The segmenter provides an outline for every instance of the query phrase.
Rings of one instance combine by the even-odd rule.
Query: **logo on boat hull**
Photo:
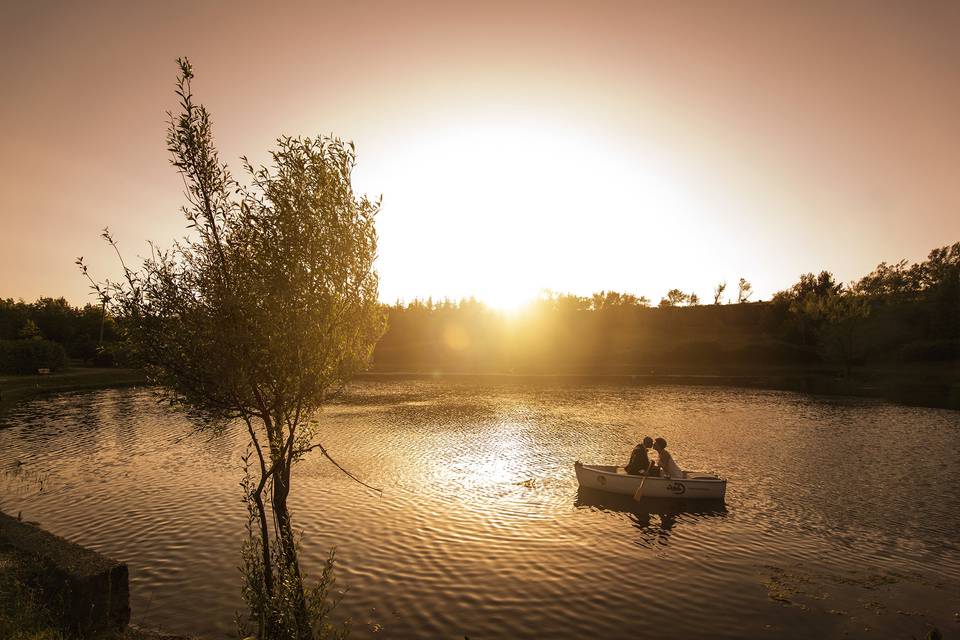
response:
[[[606,482],[606,477],[602,475],[598,475],[597,479],[598,483],[602,486],[605,486]]]
[[[677,495],[681,495],[685,493],[686,489],[685,485],[680,482],[672,482],[666,485],[666,490],[671,492]]]

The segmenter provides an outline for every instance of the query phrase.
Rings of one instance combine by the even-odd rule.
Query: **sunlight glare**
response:
[[[384,300],[410,299],[409,282],[419,283],[417,297],[456,300],[472,296],[489,305],[508,312],[521,309],[545,289],[588,295],[603,288],[652,294],[657,290],[665,263],[675,266],[670,286],[681,286],[691,275],[709,273],[698,257],[712,255],[707,246],[698,246],[713,237],[695,190],[674,175],[675,162],[661,149],[634,150],[566,123],[548,119],[472,117],[461,116],[438,122],[406,137],[385,155],[394,159],[390,165],[369,167],[367,176],[389,195],[378,223],[381,240],[379,266]],[[682,257],[675,245],[654,238],[682,239]],[[401,211],[417,215],[395,216]]]
[[[483,295],[482,300],[485,304],[503,313],[510,314],[516,314],[521,312],[538,298],[538,292],[526,289],[522,287],[510,288],[508,282],[506,286],[491,291]]]

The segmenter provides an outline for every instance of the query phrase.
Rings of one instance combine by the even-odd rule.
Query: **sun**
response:
[[[388,196],[378,225],[378,262],[383,300],[425,298],[457,300],[473,297],[503,312],[518,312],[546,289],[584,295],[606,289],[650,294],[706,271],[698,256],[713,255],[699,240],[713,236],[709,225],[696,213],[704,210],[694,191],[675,174],[669,152],[652,148],[629,154],[621,142],[566,120],[507,113],[482,115],[462,113],[430,121],[429,126],[388,145],[382,156],[391,160],[369,168],[368,180]],[[663,265],[670,265],[673,280],[660,282]],[[679,254],[674,242],[683,238],[683,252]]]
[[[484,304],[494,309],[504,313],[513,314],[518,313],[535,301],[538,296],[538,292],[522,286],[511,287],[506,283],[501,283],[503,286],[484,295],[480,299]]]

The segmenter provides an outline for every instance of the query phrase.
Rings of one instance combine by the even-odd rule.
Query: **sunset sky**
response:
[[[174,108],[175,58],[189,55],[195,67],[195,96],[211,110],[220,154],[239,173],[239,155],[261,163],[280,134],[334,133],[357,143],[356,190],[384,198],[378,225],[382,300],[471,296],[507,306],[546,289],[583,294],[610,288],[649,296],[655,303],[673,286],[708,297],[716,282],[747,277],[762,300],[795,282],[801,272],[828,269],[845,281],[861,276],[882,260],[922,259],[931,248],[960,241],[960,2],[870,2],[419,2],[415,3],[5,2],[0,7],[3,142],[0,157],[0,297],[66,296],[74,304],[88,301],[87,288],[72,261],[83,254],[97,276],[116,276],[117,266],[97,234],[109,225],[128,258],[144,254],[148,238],[164,246],[184,231],[182,185],[164,150],[165,111]]]

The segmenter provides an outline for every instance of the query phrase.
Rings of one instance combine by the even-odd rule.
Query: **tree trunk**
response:
[[[298,559],[295,536],[287,503],[290,487],[290,460],[284,460],[274,477],[272,502],[281,556],[278,560],[280,564],[280,570],[294,582],[290,587],[293,612],[297,627],[297,637],[301,640],[313,640],[313,634],[307,609],[305,594]]]
[[[257,507],[261,538],[264,586],[268,602],[272,599],[274,591],[273,574],[271,561],[270,538],[262,494],[263,489],[261,485],[253,495],[254,500]],[[269,607],[267,611],[261,611],[259,623],[261,637],[271,638],[273,634],[273,616],[269,614]]]
[[[262,572],[262,576],[266,599],[260,606],[258,625],[259,637],[266,638],[272,638],[275,633],[270,603],[274,594],[274,583],[269,531],[263,493],[268,481],[268,472],[266,463],[252,424],[248,415],[243,415],[252,441],[255,445],[260,469],[260,478],[256,487],[250,494],[256,506],[260,532]],[[268,432],[271,426],[269,420],[264,420],[264,425]]]

